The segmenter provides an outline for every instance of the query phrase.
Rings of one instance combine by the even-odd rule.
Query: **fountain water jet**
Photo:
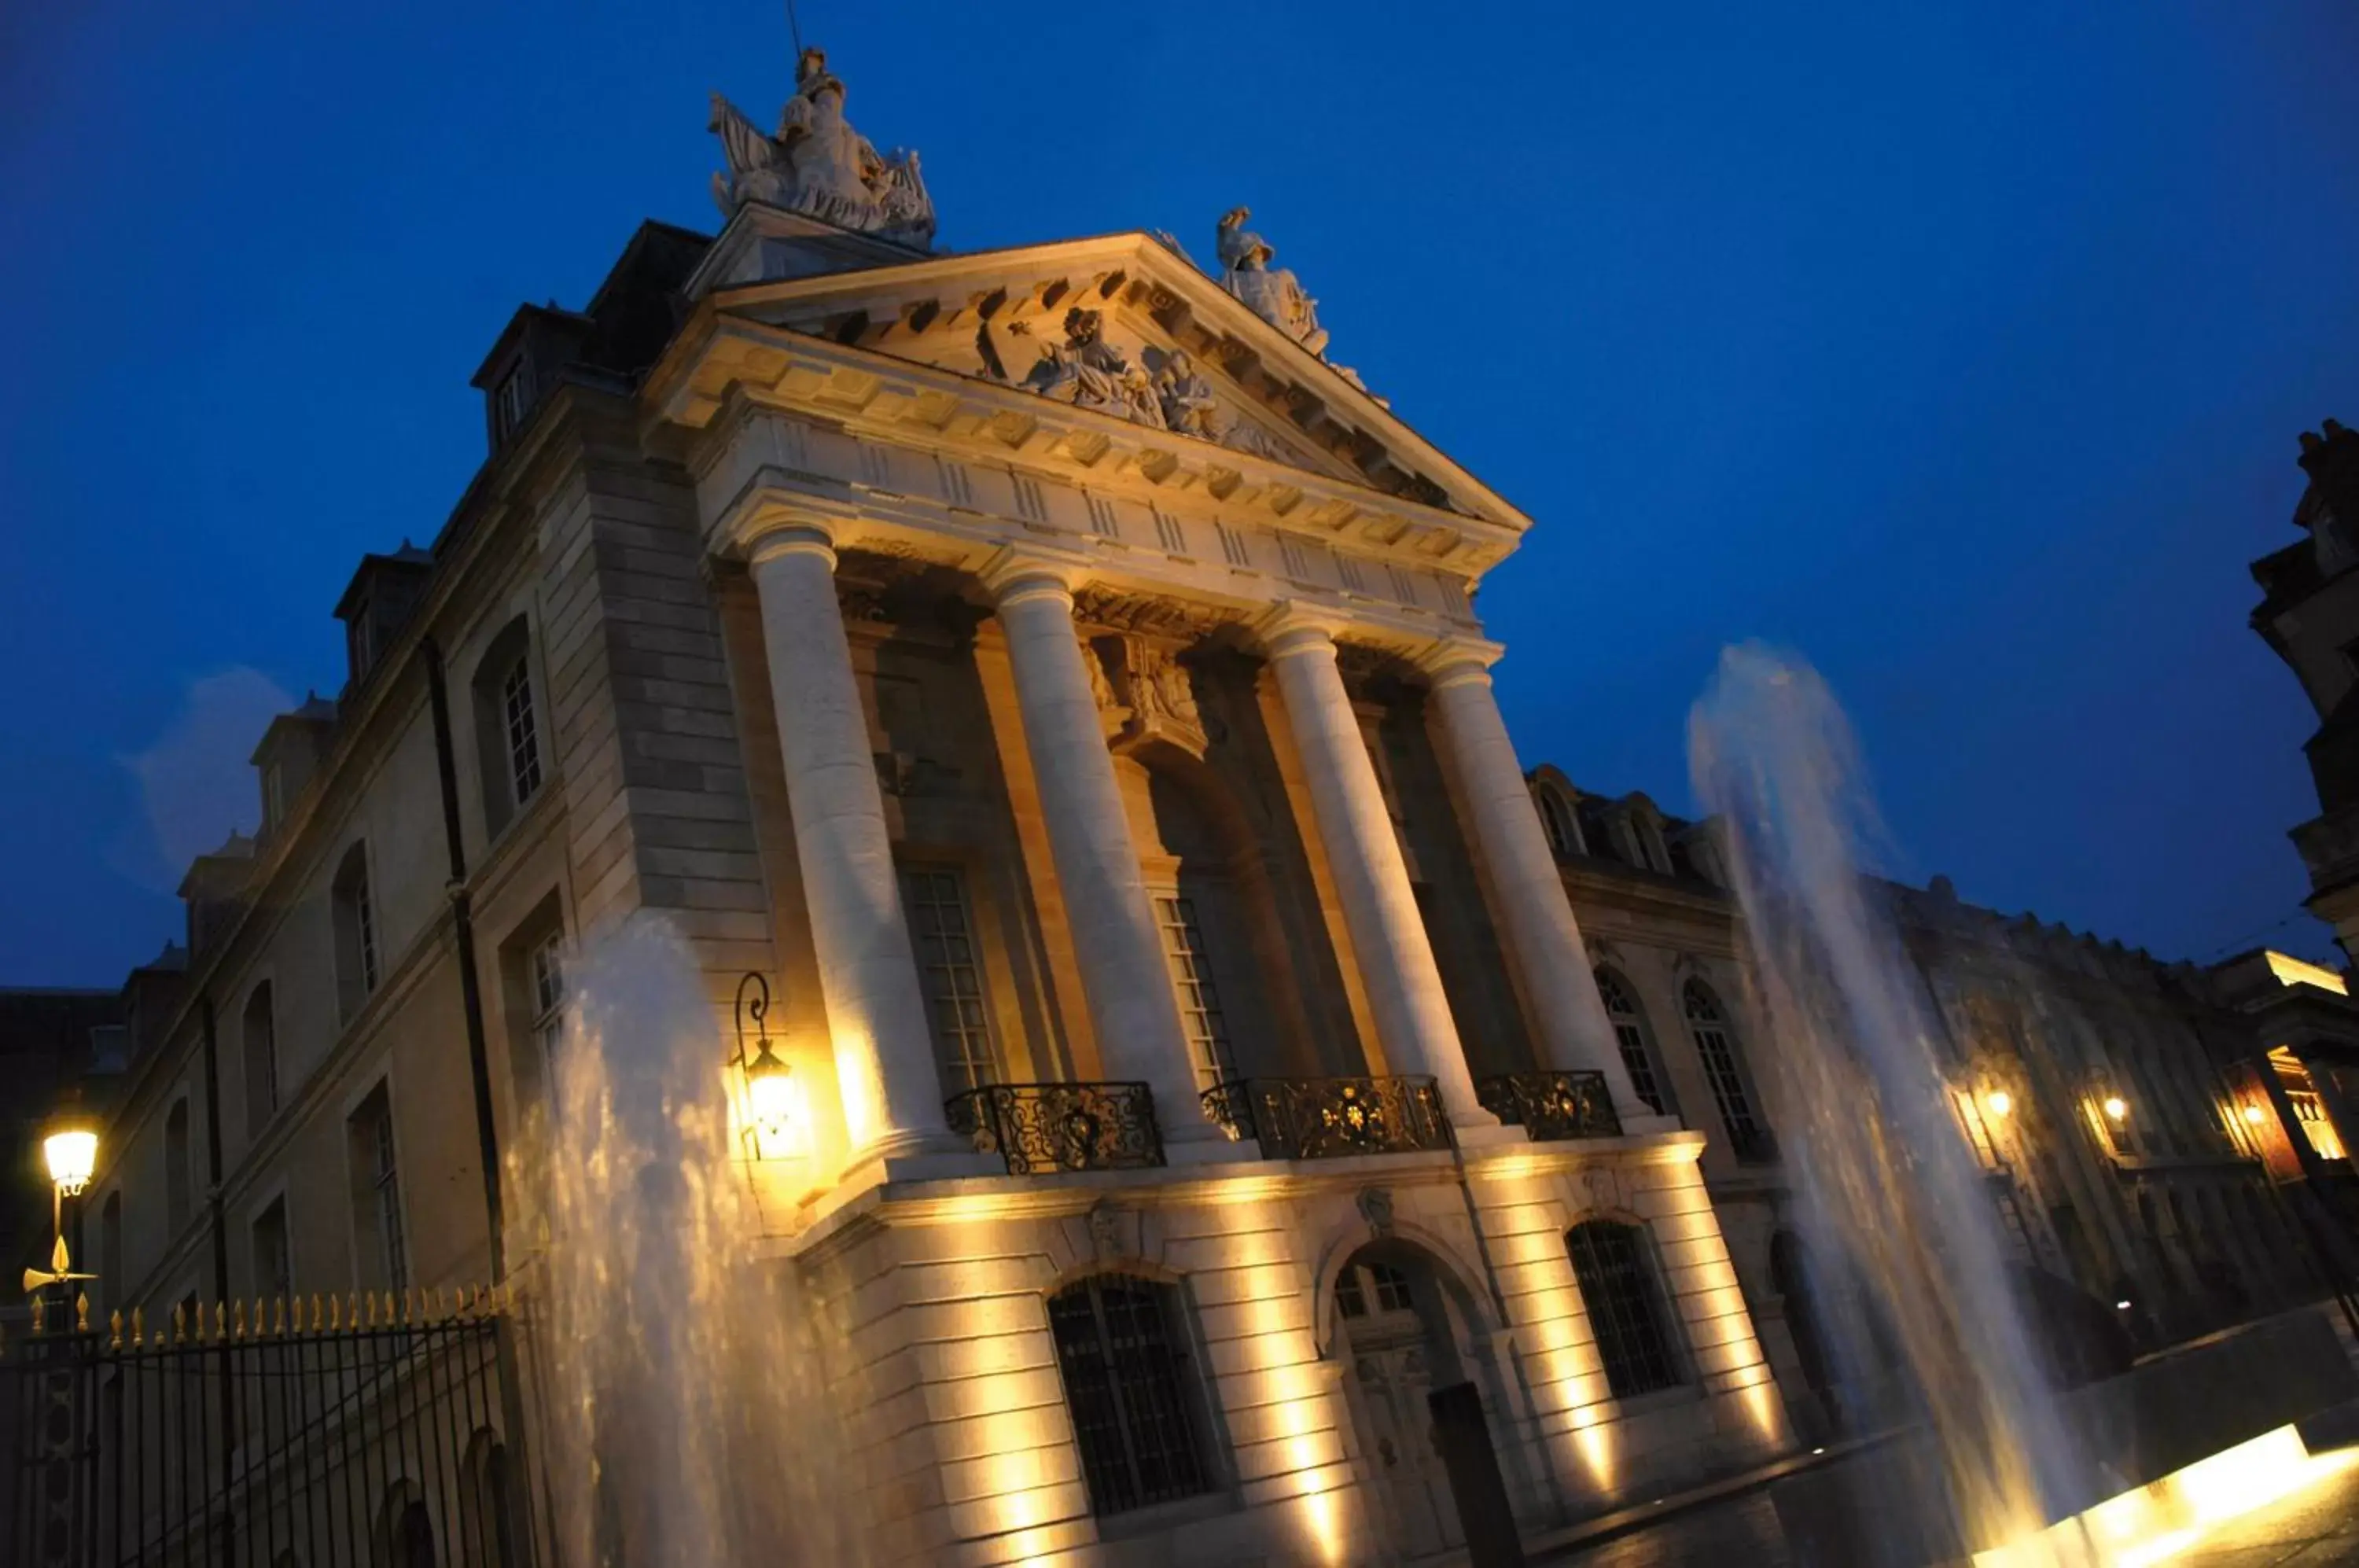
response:
[[[2073,1542],[2049,1542],[2038,1533],[2086,1491],[2086,1477],[2053,1408],[2008,1272],[1998,1216],[1946,1096],[1921,985],[1887,917],[1875,907],[1860,860],[1882,837],[1850,725],[1824,681],[1806,664],[1755,644],[1728,648],[1690,721],[1690,761],[1699,801],[1726,822],[1730,877],[1743,910],[1768,1040],[1765,1051],[1784,1155],[1800,1181],[1806,1250],[1821,1262],[1812,1302],[1832,1331],[1838,1384],[1860,1388],[1876,1360],[1892,1361],[1924,1436],[1925,1482],[1911,1506],[1942,1517],[1878,1522],[1863,1536],[1899,1559],[1943,1539],[1983,1549],[2007,1544],[2021,1563],[2081,1558]]]
[[[860,1489],[841,1474],[849,1443],[832,1437],[824,1335],[785,1262],[757,1259],[758,1223],[732,1123],[718,1012],[689,945],[663,919],[641,911],[568,964],[569,1005],[563,1040],[549,1066],[557,1084],[541,1177],[550,1238],[546,1258],[542,1407],[547,1413],[551,1514],[563,1563],[679,1568],[737,1563],[849,1564],[863,1561],[846,1508]]]

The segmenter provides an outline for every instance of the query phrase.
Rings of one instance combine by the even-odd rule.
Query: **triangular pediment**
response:
[[[1202,461],[1284,464],[1329,481],[1366,487],[1419,508],[1472,517],[1519,535],[1529,520],[1410,429],[1351,376],[1266,322],[1166,242],[1140,233],[892,263],[813,275],[714,284],[699,305],[710,328],[756,325],[1149,427],[1158,441],[1201,454]],[[679,344],[649,387],[662,398],[667,373],[687,377],[693,343]],[[708,371],[701,385],[672,394],[679,408],[712,401]],[[1072,329],[1091,326],[1073,312],[1094,313],[1095,343],[1078,345]],[[1088,373],[1061,374],[1057,362],[1080,358]]]

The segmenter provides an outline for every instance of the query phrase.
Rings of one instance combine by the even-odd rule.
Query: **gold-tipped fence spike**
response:
[[[175,1303],[171,1315],[171,1343],[178,1344],[183,1340],[187,1329],[185,1306],[181,1303]]]
[[[45,1332],[46,1304],[41,1295],[36,1291],[31,1298],[31,1333],[38,1337]]]
[[[226,1303],[218,1300],[214,1305],[212,1322],[212,1338],[217,1343],[225,1342],[228,1337],[229,1317]]]
[[[323,1321],[321,1298],[316,1291],[310,1298],[310,1327],[311,1332],[316,1333],[320,1331]]]
[[[243,1341],[245,1337],[246,1332],[245,1304],[242,1298],[236,1301],[234,1305],[234,1338]]]
[[[436,1322],[446,1321],[449,1315],[449,1293],[445,1287],[436,1287],[432,1292],[431,1315]]]
[[[274,1304],[274,1334],[284,1336],[288,1332],[287,1298],[279,1297]],[[297,1302],[297,1326],[299,1331],[299,1298]]]
[[[142,1345],[144,1338],[144,1307],[135,1304],[132,1313],[132,1345],[136,1349]]]
[[[76,1333],[90,1333],[90,1302],[87,1292],[77,1294],[76,1302]]]
[[[332,1333],[341,1327],[340,1301],[332,1295],[328,1300],[328,1326]]]
[[[117,1310],[111,1312],[109,1318],[109,1350],[120,1350],[123,1346],[124,1318],[121,1312]]]

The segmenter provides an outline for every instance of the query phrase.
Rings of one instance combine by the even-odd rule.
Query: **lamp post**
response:
[[[98,1142],[96,1131],[85,1121],[76,1116],[58,1119],[43,1141],[42,1149],[53,1192],[53,1247],[49,1269],[27,1269],[22,1282],[28,1296],[49,1286],[64,1286],[95,1278],[92,1274],[73,1272],[63,1225],[63,1201],[82,1194],[94,1172]]]

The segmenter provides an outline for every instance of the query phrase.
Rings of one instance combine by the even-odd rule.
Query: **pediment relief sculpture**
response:
[[[1053,399],[1103,412],[1156,429],[1168,429],[1162,405],[1149,374],[1103,336],[1103,312],[1076,306],[1067,311],[1062,323],[1063,343],[1044,345],[1041,356],[1024,378],[1024,386]]]
[[[712,94],[709,128],[721,136],[728,170],[712,176],[713,197],[727,219],[747,201],[757,201],[927,250],[932,242],[937,220],[914,151],[897,150],[885,157],[844,118],[845,84],[828,71],[823,50],[807,48],[799,59],[795,93],[787,101],[776,135],[766,135],[720,93]]]

